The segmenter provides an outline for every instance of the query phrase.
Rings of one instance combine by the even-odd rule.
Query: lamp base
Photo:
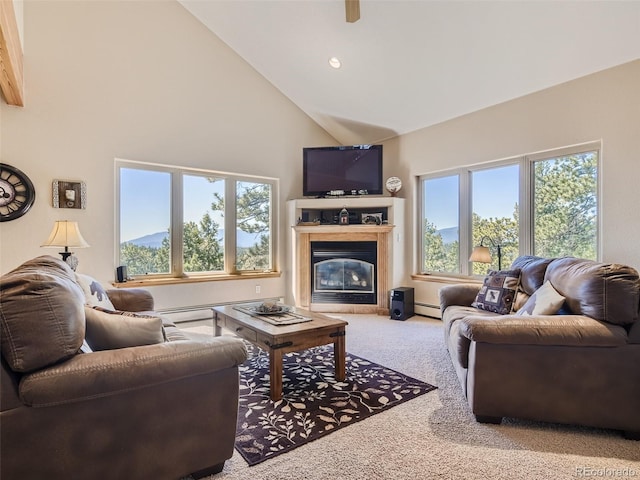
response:
[[[58,253],[62,256],[62,260],[69,265],[72,270],[75,271],[79,263],[79,261],[77,257],[73,256],[72,252],[64,251],[66,252],[60,252]]]

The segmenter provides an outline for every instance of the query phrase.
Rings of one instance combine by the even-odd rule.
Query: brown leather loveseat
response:
[[[572,257],[553,259],[526,256],[517,258],[510,268],[513,276],[519,275],[518,293],[514,298],[511,313],[497,314],[479,300],[478,293],[492,288],[489,275],[485,280],[483,290],[479,284],[449,285],[440,290],[441,310],[447,348],[464,392],[473,413],[480,422],[498,423],[506,417],[622,430],[628,438],[638,438],[640,434],[640,281],[636,269],[618,264],[606,264]],[[557,301],[554,308],[549,307],[554,298],[546,294],[535,306],[534,293],[542,291],[552,290]],[[560,311],[553,314],[541,314],[535,312],[557,309],[561,302]],[[527,311],[527,304],[535,307]]]
[[[63,261],[50,256],[42,256],[25,263],[0,278],[0,308],[2,363],[0,385],[1,479],[176,479],[192,474],[196,477],[218,472],[233,453],[238,403],[238,366],[247,358],[243,341],[230,337],[190,336],[148,312],[135,316],[126,311],[153,311],[153,297],[142,289],[121,289],[107,292],[119,314],[96,312],[108,318],[102,323],[94,321],[92,348],[84,343],[88,317],[94,314],[85,305],[85,296],[73,273]],[[109,341],[119,348],[109,349]]]

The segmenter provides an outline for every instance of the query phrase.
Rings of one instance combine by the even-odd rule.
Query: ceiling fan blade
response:
[[[353,23],[360,19],[360,7],[359,0],[345,0],[346,18],[346,22]]]

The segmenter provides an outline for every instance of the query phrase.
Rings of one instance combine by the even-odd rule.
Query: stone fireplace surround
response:
[[[403,254],[403,237],[404,199],[392,197],[356,197],[352,198],[302,199],[288,201],[288,220],[291,226],[291,250],[293,270],[291,277],[291,289],[295,305],[312,311],[342,313],[374,313],[382,315],[389,315],[389,290],[399,285],[401,281]],[[376,278],[377,288],[375,304],[327,303],[312,302],[311,267],[311,242],[377,242],[377,265]],[[387,208],[388,224],[379,225],[363,224],[337,225],[296,225],[303,209],[318,209],[341,208],[351,208]]]

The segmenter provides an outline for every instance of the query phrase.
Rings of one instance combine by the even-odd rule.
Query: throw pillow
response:
[[[499,314],[508,314],[512,312],[514,300],[515,300],[520,279],[520,269],[500,271],[490,270],[484,280],[483,284],[472,305],[473,307]]]
[[[81,287],[85,295],[85,304],[91,306],[98,306],[110,310],[115,310],[114,306],[107,295],[106,290],[97,280],[90,276],[76,273],[76,281]]]
[[[526,303],[516,312],[516,315],[526,316],[537,315],[553,315],[561,308],[564,302],[565,298],[556,291],[551,282],[547,281],[537,290],[536,290]]]
[[[86,341],[93,351],[106,350],[161,343],[165,341],[164,332],[161,318],[148,315],[137,314],[130,312],[106,312],[99,307],[95,308],[85,306],[86,326]]]

